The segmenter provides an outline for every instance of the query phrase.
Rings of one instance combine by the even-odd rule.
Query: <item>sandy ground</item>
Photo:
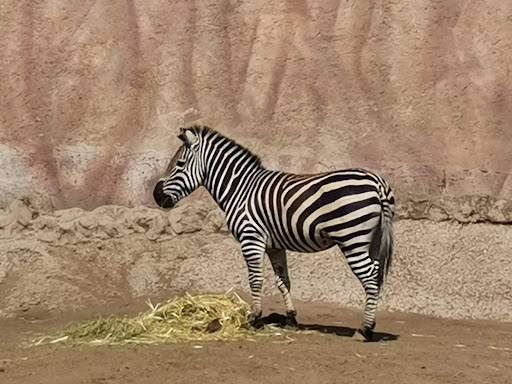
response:
[[[23,342],[32,338],[38,333],[50,331],[70,321],[90,316],[81,314],[71,317],[7,320],[0,322],[1,335],[0,354],[0,382],[4,384],[67,383],[79,384],[124,383],[250,383],[424,383],[512,383],[512,324],[487,321],[454,321],[409,314],[380,312],[378,316],[377,335],[378,342],[364,343],[355,340],[351,337],[361,318],[360,311],[340,307],[330,304],[310,304],[298,303],[299,321],[302,325],[318,330],[318,334],[296,334],[291,342],[262,341],[252,342],[224,342],[184,345],[167,345],[152,347],[23,347]],[[268,312],[282,311],[276,299],[269,299],[266,304]],[[136,312],[142,308],[123,308],[123,312]]]

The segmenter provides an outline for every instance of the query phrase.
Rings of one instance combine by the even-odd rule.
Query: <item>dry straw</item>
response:
[[[33,345],[61,343],[71,345],[115,345],[138,344],[150,345],[168,343],[179,343],[197,341],[232,340],[249,339],[260,336],[273,336],[288,338],[283,329],[272,325],[267,325],[257,330],[247,325],[246,321],[250,306],[235,293],[227,293],[223,295],[205,295],[195,296],[187,295],[169,301],[162,305],[158,304],[154,306],[149,301],[150,310],[132,318],[124,317],[101,317],[71,326],[54,335],[46,336],[34,341]]]

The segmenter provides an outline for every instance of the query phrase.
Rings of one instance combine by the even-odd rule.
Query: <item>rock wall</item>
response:
[[[183,205],[168,212],[144,207],[132,208],[108,206],[89,211],[78,208],[53,211],[48,199],[38,196],[14,201],[7,210],[0,212],[0,317],[20,316],[29,317],[49,312],[53,314],[78,310],[92,312],[99,308],[112,308],[113,303],[120,306],[149,298],[155,300],[186,291],[191,293],[222,292],[232,288],[248,293],[247,269],[238,244],[226,230],[223,213],[214,206],[204,202]],[[512,321],[512,267],[509,259],[512,246],[512,226],[483,223],[464,224],[448,221],[398,219],[395,226],[396,244],[393,267],[379,308],[414,312],[452,318],[480,318]],[[303,301],[331,301],[344,305],[362,308],[364,292],[337,248],[315,254],[289,254],[289,265],[292,282],[292,296]],[[280,295],[275,286],[270,264],[266,259],[264,295]]]
[[[162,2],[153,0],[139,1],[86,0],[82,2],[30,0],[2,0],[0,10],[0,92],[0,206],[5,207],[15,198],[27,192],[46,191],[58,208],[80,207],[90,209],[107,204],[134,206],[151,203],[151,186],[179,144],[175,136],[179,125],[197,122],[209,124],[254,150],[268,167],[295,172],[314,172],[356,165],[375,170],[390,180],[400,199],[403,194],[456,197],[475,196],[508,199],[512,196],[512,132],[511,22],[512,2],[496,0],[407,1],[273,0],[238,1],[186,0]]]
[[[202,123],[212,126],[259,154],[267,167],[293,172],[315,172],[355,166],[377,171],[390,181],[399,202],[396,263],[381,307],[454,317],[473,317],[511,320],[511,230],[512,214],[512,76],[512,2],[493,0],[410,1],[366,0],[265,0],[85,1],[1,0],[0,11],[0,207],[7,208],[0,212],[0,316],[10,316],[38,310],[71,310],[177,291],[220,291],[233,287],[247,290],[245,266],[237,245],[225,230],[221,215],[201,189],[170,214],[152,208],[152,187],[180,143],[176,136],[179,125]],[[316,255],[290,255],[294,296],[306,300],[330,300],[349,305],[360,305],[363,292],[335,250]],[[277,294],[268,268],[267,292]],[[25,198],[35,192],[43,196]]]

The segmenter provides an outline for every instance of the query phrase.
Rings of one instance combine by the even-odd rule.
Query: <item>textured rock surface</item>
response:
[[[398,202],[396,212],[398,217],[404,219],[427,219],[433,221],[440,221],[453,220],[462,223],[486,222],[503,224],[512,223],[512,200],[508,199],[496,199],[486,196],[473,196],[457,197],[441,196],[417,195],[415,196],[404,196]]]
[[[78,206],[90,209],[106,204],[136,205],[151,203],[150,187],[179,143],[174,134],[178,125],[198,120],[213,126],[254,150],[268,167],[296,172],[313,172],[352,166],[371,168],[387,177],[399,193],[457,196],[476,195],[508,200],[512,195],[512,131],[512,79],[510,75],[512,2],[498,0],[433,2],[429,0],[408,1],[270,0],[237,1],[187,0],[171,1],[82,1],[1,0],[0,15],[0,79],[0,206],[6,207],[18,195],[38,189],[50,192],[57,208]]]
[[[204,191],[198,191],[183,206],[168,213],[142,206],[152,204],[151,188],[180,142],[175,136],[178,125],[199,122],[213,126],[259,154],[267,167],[293,172],[316,172],[353,166],[375,169],[390,181],[398,196],[397,249],[395,267],[384,298],[384,307],[453,317],[512,318],[510,248],[512,218],[512,107],[512,79],[510,75],[512,3],[498,0],[436,2],[421,0],[413,2],[314,0],[192,1],[81,1],[3,0],[0,6],[0,148],[0,222],[0,315],[7,316],[39,310],[67,310],[177,291],[221,291],[232,287],[247,290],[245,265],[238,246],[227,232],[221,211],[214,208]],[[361,289],[335,250],[316,255],[290,255],[294,296],[307,300],[330,300],[349,305],[362,303]],[[267,264],[266,292],[278,294]]]
[[[226,229],[222,212],[207,204],[185,204],[168,212],[144,207],[132,208],[107,206],[88,211],[77,208],[53,211],[51,207],[41,204],[36,208],[38,200],[32,197],[14,201],[8,209],[0,212],[0,316],[16,316],[48,311],[69,311],[73,310],[168,296],[178,292],[222,292],[232,288],[248,292],[247,270],[238,245]],[[385,290],[381,308],[422,313],[453,318],[483,318],[512,320],[512,268],[510,260],[512,245],[512,229],[511,225],[483,224],[461,224],[453,221],[435,222],[424,220],[397,220],[396,225],[396,250],[393,270]],[[336,248],[319,254],[290,254],[289,263],[292,279],[293,297],[308,301],[331,301],[349,306],[362,307],[363,291]],[[268,260],[266,263],[265,293],[279,296]]]

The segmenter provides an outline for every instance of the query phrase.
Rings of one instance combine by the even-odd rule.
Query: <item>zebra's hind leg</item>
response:
[[[296,311],[291,298],[290,291],[291,286],[288,271],[286,253],[285,249],[267,249],[267,253],[271,262],[275,274],[277,286],[282,294],[286,306],[287,324],[294,327],[298,326],[296,319]]]
[[[344,247],[340,245],[341,250],[346,257],[353,272],[361,283],[365,291],[366,297],[363,323],[361,327],[356,333],[357,338],[363,337],[365,341],[371,341],[376,322],[375,319],[380,290],[378,279],[378,263],[375,263],[370,257],[369,250],[360,248],[355,250],[350,247]]]

